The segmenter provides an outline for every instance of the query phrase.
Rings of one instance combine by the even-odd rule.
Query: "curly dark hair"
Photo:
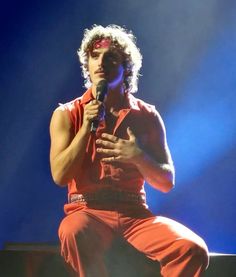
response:
[[[93,43],[97,40],[103,38],[109,38],[114,46],[120,50],[123,55],[125,60],[124,64],[124,68],[128,73],[125,77],[124,82],[126,91],[133,93],[137,91],[137,86],[139,75],[140,77],[139,71],[141,67],[142,63],[142,56],[139,50],[136,45],[136,39],[132,32],[125,29],[117,25],[112,24],[105,27],[98,25],[93,25],[91,29],[85,29],[84,36],[82,41],[81,46],[77,52],[81,63],[82,72],[85,79],[85,87],[91,87],[91,82],[88,69],[88,60],[89,54],[92,50]]]

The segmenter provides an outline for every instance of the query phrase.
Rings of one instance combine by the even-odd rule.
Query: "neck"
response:
[[[123,103],[124,97],[124,90],[123,83],[122,83],[113,88],[111,87],[108,88],[108,92],[106,97],[104,101],[105,107],[107,111],[113,110],[114,111],[119,111]],[[95,98],[96,94],[96,87],[94,84],[92,87],[92,92]]]

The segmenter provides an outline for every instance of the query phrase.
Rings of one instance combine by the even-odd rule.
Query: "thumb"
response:
[[[134,140],[135,139],[135,135],[134,134],[130,128],[129,126],[127,129],[127,133],[129,137],[129,139]]]

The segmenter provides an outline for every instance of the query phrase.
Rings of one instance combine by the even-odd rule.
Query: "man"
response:
[[[60,186],[68,186],[68,203],[64,208],[66,216],[62,221],[59,230],[59,235],[61,242],[61,252],[64,258],[71,266],[78,276],[108,276],[102,257],[116,236],[120,236],[137,249],[152,259],[160,262],[162,276],[185,277],[200,276],[207,266],[208,262],[207,248],[203,240],[184,226],[170,219],[153,215],[146,205],[144,186],[144,181],[162,192],[169,192],[174,185],[174,167],[167,143],[163,121],[154,106],[148,104],[134,97],[131,93],[137,91],[137,82],[141,65],[142,57],[135,43],[134,36],[119,26],[111,25],[104,27],[94,25],[91,30],[86,30],[81,46],[78,52],[88,90],[80,97],[57,108],[53,114],[50,127],[51,141],[50,161],[53,179]],[[102,90],[104,101],[99,98],[100,90]]]

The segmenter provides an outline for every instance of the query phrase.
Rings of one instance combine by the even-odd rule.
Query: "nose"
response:
[[[97,67],[101,70],[105,71],[104,55],[105,54],[102,54],[98,56],[100,57],[97,59]]]
[[[105,63],[106,58],[105,60],[105,54],[103,53],[101,54],[100,54],[98,62],[99,67],[103,68],[106,62]]]
[[[98,63],[99,67],[103,68],[104,62],[104,54],[101,54],[99,57]]]
[[[99,65],[102,69],[107,70],[111,65],[111,60],[109,52],[104,52],[106,53],[102,53],[100,57],[99,64]]]

